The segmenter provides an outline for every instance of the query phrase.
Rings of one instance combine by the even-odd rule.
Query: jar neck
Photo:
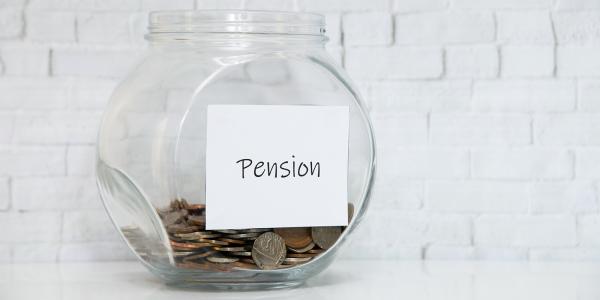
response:
[[[151,33],[146,36],[150,46],[159,48],[164,47],[209,48],[231,48],[244,49],[267,48],[271,49],[276,48],[323,48],[328,40],[327,36],[319,35],[261,34],[235,33]]]

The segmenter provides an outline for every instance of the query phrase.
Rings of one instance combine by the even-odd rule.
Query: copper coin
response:
[[[252,257],[257,266],[262,269],[267,270],[275,269],[282,264],[286,256],[286,247],[283,238],[277,234],[272,232],[266,232],[259,236],[254,242],[252,249]]]
[[[198,249],[212,246],[212,244],[208,243],[193,243],[189,242],[187,243],[183,243],[171,241],[170,243],[172,247],[180,249]]]
[[[313,227],[311,232],[313,240],[320,248],[324,249],[328,249],[332,247],[338,239],[341,234],[341,228],[337,226],[330,226],[326,227]]]
[[[311,233],[310,228],[306,227],[295,227],[293,228],[278,228],[274,229],[274,232],[279,235],[285,240],[285,244],[289,247],[297,249],[303,248],[309,245],[312,241]]]
[[[311,258],[316,256],[319,254],[302,253],[288,253],[287,256],[289,258],[307,258],[307,257]]]
[[[246,241],[233,239],[227,238],[219,238],[219,240],[232,244],[239,244],[241,245],[246,244]]]
[[[206,252],[190,255],[183,258],[184,263],[186,261],[193,260],[201,258],[204,258],[213,254],[217,252],[211,250]]]

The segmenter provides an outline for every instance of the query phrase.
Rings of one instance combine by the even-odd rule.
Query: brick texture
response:
[[[94,182],[97,124],[114,88],[147,48],[145,39],[148,11],[164,9],[249,9],[323,12],[327,20],[328,51],[348,72],[368,104],[377,141],[378,166],[370,209],[361,225],[342,252],[344,258],[522,260],[600,260],[600,88],[600,1],[592,0],[160,0],[31,0],[0,3],[0,229],[0,262],[29,262],[133,259],[102,209]]]

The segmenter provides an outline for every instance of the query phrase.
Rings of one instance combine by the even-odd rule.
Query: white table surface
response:
[[[67,299],[268,299],[329,299],[367,299],[371,300],[386,299],[525,299],[529,300],[576,299],[600,299],[600,263],[456,262],[360,261],[336,261],[328,270],[311,279],[303,286],[293,289],[269,291],[226,292],[176,289],[165,285],[136,262],[74,263],[52,264],[26,264],[0,265],[0,299],[34,299],[38,300]]]

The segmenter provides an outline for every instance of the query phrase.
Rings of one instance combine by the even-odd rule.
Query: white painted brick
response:
[[[129,250],[124,242],[118,241],[120,242],[108,242],[74,243],[63,243],[61,246],[59,256],[59,261],[65,262],[80,261],[103,261],[126,260],[130,260],[134,259],[134,255]]]
[[[430,260],[483,260],[504,261],[527,260],[527,250],[522,248],[515,248],[479,247],[444,246],[431,246],[426,248],[425,253],[425,259]]]
[[[0,3],[0,7],[23,7],[26,5],[26,1],[24,0],[4,0],[4,1]]]
[[[4,73],[7,75],[41,75],[43,76],[48,75],[49,67],[49,48],[44,46],[35,46],[18,44],[0,48],[0,56],[4,65]]]
[[[598,168],[600,161],[600,149],[596,148],[589,148],[587,149],[580,149],[576,150],[576,169],[575,173],[577,178],[596,179],[600,179],[600,168]]]
[[[421,112],[438,111],[464,111],[469,109],[471,98],[471,82],[467,80],[447,80],[443,81],[407,81],[377,82],[370,85],[369,93],[365,96],[372,102],[371,111],[376,112],[403,111]]]
[[[346,68],[353,78],[358,79],[418,79],[437,78],[441,76],[443,71],[442,54],[440,48],[406,47],[393,47],[389,48],[347,48],[345,64]]]
[[[531,213],[575,213],[598,212],[599,208],[599,204],[596,198],[597,186],[590,182],[582,182],[577,181],[573,182],[534,183],[532,187]]]
[[[82,13],[77,15],[77,34],[78,42],[83,43],[126,43],[131,40],[130,29],[131,15],[128,13]]]
[[[579,103],[580,109],[584,111],[595,112],[600,112],[600,81],[595,80],[593,81],[579,81]]]
[[[567,179],[573,177],[573,158],[571,152],[564,150],[532,148],[527,149],[511,150],[476,150],[471,153],[471,169],[473,178],[498,179]]]
[[[296,0],[244,0],[244,8],[251,10],[265,10],[286,11],[298,11],[298,5]]]
[[[557,42],[560,44],[567,44],[571,43],[582,44],[590,44],[588,43],[600,44],[600,11],[588,11],[586,12],[565,12],[555,13],[553,16],[554,26],[556,33]]]
[[[410,12],[418,12],[431,11],[442,10],[446,9],[449,5],[449,0],[393,0],[393,10],[397,12],[403,13]]]
[[[24,29],[23,21],[22,10],[18,8],[0,8],[0,38],[14,38],[18,37],[23,33]]]
[[[556,9],[559,10],[574,10],[595,9],[600,9],[600,2],[596,0],[558,0],[556,5]]]
[[[395,40],[397,44],[432,44],[436,45],[448,43],[469,43],[492,42],[495,38],[495,26],[493,15],[489,13],[451,12],[431,12],[433,13],[403,14],[397,16],[395,22]]]
[[[9,244],[0,244],[0,263],[10,263],[12,259],[12,252],[11,245]]]
[[[9,178],[3,177],[5,178],[0,178],[0,211],[6,210],[10,207],[11,199],[11,191],[9,186],[10,184]]]
[[[475,110],[495,112],[501,111],[512,112],[550,112],[571,111],[575,109],[576,97],[576,90],[574,81],[565,80],[563,81],[555,80],[495,80],[491,81],[479,81],[475,82],[473,92],[473,106]]]
[[[196,5],[197,9],[242,9],[244,4],[244,0],[197,0]]]
[[[14,133],[14,127],[15,119],[13,115],[8,113],[0,113],[0,144],[8,144],[12,141]]]
[[[389,13],[381,12],[371,12],[367,13],[351,13],[344,15],[342,23],[343,23],[343,30],[344,44],[349,46],[364,45],[388,45],[392,43],[392,18]]]
[[[373,124],[375,135],[377,138],[378,147],[392,149],[406,145],[421,145],[427,143],[427,116],[420,114],[373,114]]]
[[[124,49],[117,48],[113,49],[81,48],[68,48],[58,48],[53,50],[51,58],[52,64],[52,74],[62,76],[90,76],[105,77],[120,78],[128,72],[137,61],[140,55],[140,51],[135,49],[128,48]]]
[[[549,77],[553,75],[555,67],[554,62],[554,46],[505,46],[501,48],[501,72],[503,77]]]
[[[26,11],[26,38],[33,41],[54,42],[75,42],[75,26],[76,22],[75,17],[75,13],[71,12],[63,12],[32,10]]]
[[[18,143],[47,144],[61,144],[94,143],[97,137],[97,132],[101,117],[100,113],[92,112],[52,112],[50,113],[26,113],[20,114],[17,118],[15,128],[15,137]]]
[[[482,114],[437,114],[435,113],[431,115],[430,128],[430,140],[433,144],[454,145],[519,145],[530,144],[531,140],[530,135],[530,118],[524,115]]]
[[[520,44],[554,44],[554,39],[552,26],[549,14],[547,12],[527,11],[511,11],[509,12],[500,12],[497,14],[498,30],[498,39],[501,43]]]
[[[0,176],[32,176],[37,175],[41,176],[54,175],[64,175],[66,167],[65,156],[66,151],[64,147],[49,146],[41,147],[18,147],[0,146]]]
[[[69,242],[98,241],[115,241],[119,240],[119,236],[116,230],[112,224],[107,214],[104,210],[87,210],[83,211],[69,211],[64,213],[62,233],[62,241]]]
[[[61,210],[80,209],[101,208],[101,203],[98,194],[94,179],[90,177],[85,178],[75,177],[28,177],[13,179],[12,187],[13,191],[13,207],[19,210]]]
[[[414,147],[408,148],[394,149],[386,161],[386,166],[394,169],[396,174],[401,178],[410,179],[440,179],[463,178],[468,177],[469,167],[469,158],[467,150],[449,148],[431,147]]]
[[[492,78],[498,76],[499,68],[498,50],[495,46],[485,45],[479,45],[477,46],[452,46],[446,48],[446,76],[450,78]]]
[[[580,244],[584,246],[600,246],[600,215],[583,215],[578,217],[578,220]]]
[[[16,243],[39,242],[58,242],[60,238],[61,213],[57,212],[9,212],[7,213],[0,213],[0,228],[4,228],[3,233],[0,237],[0,242]],[[5,230],[9,228],[11,230]]]
[[[177,10],[194,9],[195,3],[194,5],[195,0],[171,0],[167,1],[161,0],[142,0],[142,10],[154,11],[159,10]]]
[[[13,245],[13,256],[12,261],[16,263],[46,262],[56,262],[58,255],[60,244],[58,243],[20,243]]]
[[[475,218],[474,239],[475,245],[489,246],[532,247],[553,247],[574,246],[576,243],[576,223],[574,217],[570,216],[502,216],[486,215]]]
[[[553,4],[553,0],[505,0],[501,1],[497,0],[453,0],[453,7],[459,9],[540,9],[551,8]]]
[[[425,244],[454,245],[466,245],[470,243],[471,228],[469,218],[465,216],[427,214],[401,211],[387,209],[389,210],[375,211],[370,212],[363,225],[364,227],[365,235],[371,237],[370,244],[377,244],[385,247],[406,246],[416,246]]]
[[[424,187],[422,182],[414,181],[407,181],[396,175],[392,168],[391,168],[384,165],[377,169],[377,179],[374,184],[370,207],[374,209],[387,209],[410,210],[419,210],[422,206],[424,195]],[[387,160],[387,157],[383,156],[377,156],[383,161]]]
[[[600,261],[600,248],[576,247],[578,248],[550,248],[532,249],[530,250],[529,259],[532,261],[566,261],[570,262],[583,261]]]
[[[330,0],[326,1],[318,0],[297,0],[300,9],[306,11],[317,11],[321,12],[338,11],[359,11],[382,10],[389,10],[389,1],[385,0],[372,0],[368,1],[360,0]]]
[[[113,11],[135,10],[140,8],[140,0],[74,0],[70,1],[60,0],[30,0],[27,7],[31,8],[45,10],[57,10],[61,11],[68,10],[83,10],[106,11],[108,10]]]
[[[497,182],[475,181],[464,182],[448,181],[434,181],[427,184],[427,193],[425,203],[425,208],[430,211],[443,212],[468,213],[523,213],[528,211],[529,203],[529,187],[526,183],[510,182]]]
[[[68,106],[73,109],[78,110],[104,110],[106,107],[111,95],[118,83],[118,81],[110,79],[96,79],[76,78],[72,83],[68,100]]]
[[[83,146],[69,145],[67,151],[67,175],[82,175],[86,176],[93,175],[96,161],[96,151],[94,146]]]
[[[14,110],[16,109],[39,110],[62,109],[66,107],[69,91],[69,84],[68,80],[52,78],[36,78],[20,77],[8,78],[0,78],[0,89],[3,93],[0,93],[0,109]]]
[[[573,77],[577,76],[581,77],[588,76],[600,76],[600,46],[559,46],[557,49],[557,74],[560,76],[569,76]]]
[[[534,119],[534,142],[547,145],[600,145],[600,115],[596,114],[553,114],[551,115],[540,115]]]

